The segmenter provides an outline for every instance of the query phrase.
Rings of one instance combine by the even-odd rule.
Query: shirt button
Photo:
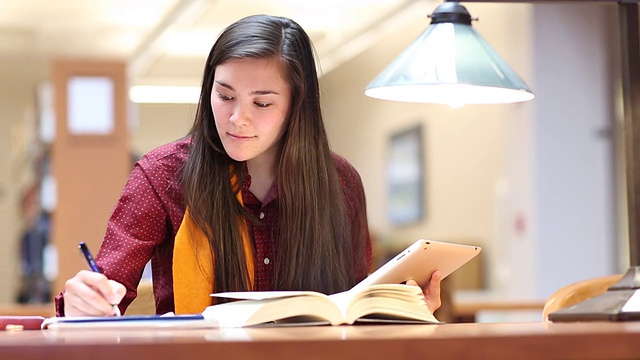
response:
[[[259,218],[261,219],[264,219],[265,215],[264,212],[262,212],[259,214]]]
[[[270,263],[270,259],[268,258],[264,258],[263,262],[264,262],[265,265],[268,265]]]

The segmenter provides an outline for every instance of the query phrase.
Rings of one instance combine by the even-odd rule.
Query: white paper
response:
[[[636,290],[635,290],[634,294],[627,300],[626,304],[622,307],[621,311],[624,313],[625,312],[640,312],[640,289]]]

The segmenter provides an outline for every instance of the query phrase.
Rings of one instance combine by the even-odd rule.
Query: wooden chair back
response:
[[[604,293],[610,287],[616,283],[622,278],[622,274],[598,277],[577,282],[561,288],[550,296],[546,301],[543,310],[543,321],[548,321],[548,315],[556,311]]]

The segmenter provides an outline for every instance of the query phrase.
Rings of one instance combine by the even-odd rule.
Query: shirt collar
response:
[[[276,178],[267,193],[262,203],[251,193],[249,189],[251,185],[251,176],[248,171],[245,171],[245,176],[243,180],[242,190],[243,202],[246,204],[258,205],[265,206],[271,202],[278,199],[278,178]]]

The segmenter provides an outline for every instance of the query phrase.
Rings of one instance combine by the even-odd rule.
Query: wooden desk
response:
[[[149,359],[153,360],[172,359],[196,360],[201,359],[365,359],[417,359],[430,357],[436,359],[546,359],[637,359],[640,355],[640,322],[618,323],[509,323],[422,325],[403,325],[298,327],[210,330],[85,331],[34,331],[0,332],[0,359],[29,360],[33,359],[62,360],[77,359],[106,360]]]

